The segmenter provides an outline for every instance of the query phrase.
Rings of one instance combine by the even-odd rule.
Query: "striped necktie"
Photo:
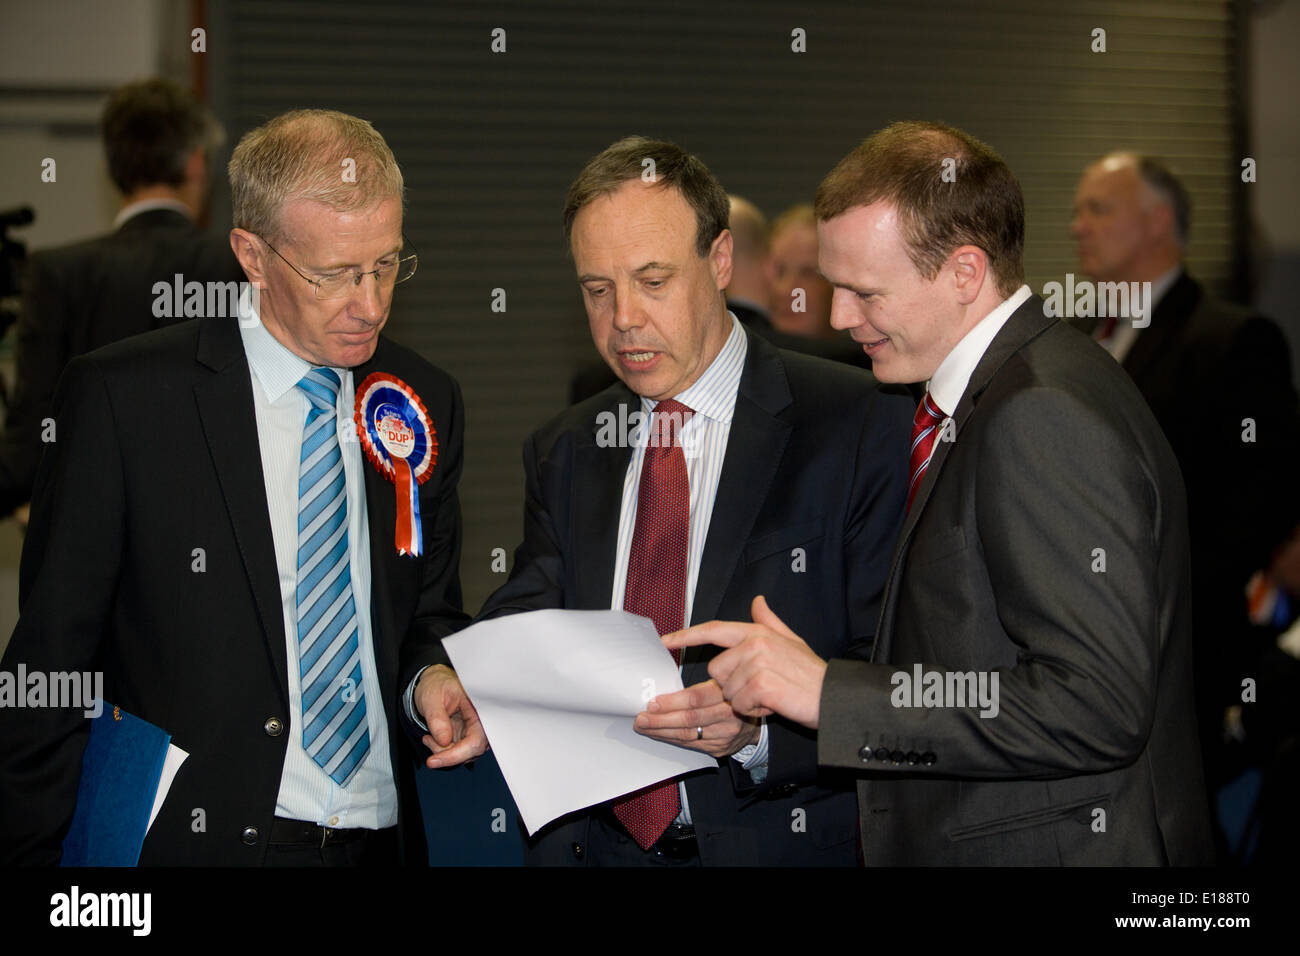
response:
[[[297,384],[311,402],[304,429],[299,469],[298,564],[296,596],[302,707],[302,748],[338,785],[344,785],[365,758],[369,745],[355,609],[350,578],[348,519],[344,468],[337,435],[336,402],[341,383],[337,374],[329,368],[312,368]]]
[[[915,414],[909,463],[909,481],[907,503],[907,511],[910,511],[913,499],[929,463],[934,442],[938,434],[940,424],[946,416],[944,412],[934,403],[927,390]]]

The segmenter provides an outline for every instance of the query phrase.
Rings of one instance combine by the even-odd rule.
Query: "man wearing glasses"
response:
[[[231,245],[257,295],[233,318],[210,316],[128,340],[72,362],[60,385],[53,409],[58,431],[40,470],[20,575],[21,616],[2,665],[9,672],[102,672],[106,703],[162,728],[188,756],[143,844],[140,864],[357,865],[425,862],[410,747],[399,723],[401,693],[413,677],[401,665],[465,624],[458,578],[463,407],[452,377],[382,336],[396,285],[416,272],[416,255],[402,237],[402,178],[389,147],[369,123],[340,113],[312,110],[285,114],[244,136],[230,162],[234,215]],[[0,709],[0,862],[56,863],[74,809],[89,724],[79,708]],[[475,716],[448,667],[426,670],[445,712],[426,741],[449,764],[479,754],[485,745]]]

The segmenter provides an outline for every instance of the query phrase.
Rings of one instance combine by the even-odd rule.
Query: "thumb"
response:
[[[423,716],[430,735],[440,746],[447,746],[453,742],[453,730],[450,718],[447,713],[441,693],[435,693],[426,694],[423,701]]]
[[[764,596],[760,594],[754,597],[751,606],[751,618],[754,623],[768,628],[779,635],[797,640],[801,640],[769,607]]]

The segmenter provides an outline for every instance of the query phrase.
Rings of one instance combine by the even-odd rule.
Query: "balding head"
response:
[[[1169,169],[1157,159],[1132,152],[1112,152],[1086,167],[1076,190],[1071,231],[1077,243],[1081,270],[1097,281],[1153,281],[1181,261],[1190,219],[1190,204],[1186,190]]]
[[[234,226],[272,239],[281,236],[280,212],[289,201],[298,200],[320,203],[336,211],[349,212],[367,208],[388,199],[403,200],[403,178],[392,152],[381,135],[365,120],[333,110],[305,109],[285,113],[246,134],[235,149],[228,167],[232,193]]]
[[[769,255],[768,228],[765,216],[752,202],[739,196],[729,195],[729,228],[733,237],[732,278],[726,290],[728,297],[768,309],[768,284],[765,272]]]

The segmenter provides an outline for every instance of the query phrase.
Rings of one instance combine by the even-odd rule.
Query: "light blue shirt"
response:
[[[386,828],[397,823],[397,796],[390,759],[386,706],[377,676],[370,616],[371,582],[367,512],[362,457],[353,422],[354,383],[350,369],[334,368],[342,381],[335,414],[344,468],[348,515],[349,559],[370,743],[368,755],[346,786],[340,786],[303,750],[297,616],[298,483],[302,436],[310,402],[296,384],[313,366],[287,349],[254,316],[241,317],[241,334],[250,369],[262,467],[275,550],[285,634],[290,704],[289,737],[275,815],[334,828]]]

